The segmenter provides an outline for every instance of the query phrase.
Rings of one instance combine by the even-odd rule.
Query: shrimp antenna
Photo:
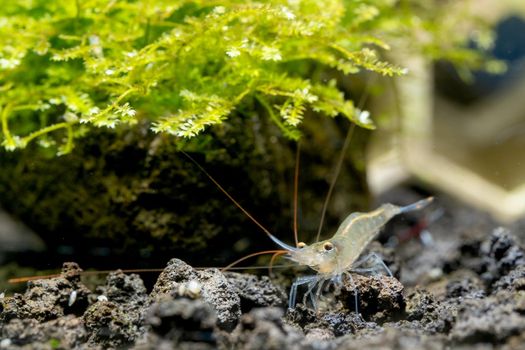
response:
[[[152,268],[150,269],[146,268],[144,269],[121,269],[111,270],[83,271],[79,273],[81,277],[82,276],[90,275],[107,274],[118,271],[120,271],[123,273],[139,273],[158,272],[162,272],[165,268]],[[55,273],[57,274],[39,275],[12,278],[7,281],[11,284],[16,284],[31,281],[42,279],[48,279],[61,277],[63,275],[60,273]],[[239,267],[229,266],[227,270],[241,270],[266,269],[266,266],[247,266]],[[199,270],[214,268],[216,267],[194,267],[194,269]],[[280,268],[287,267],[286,265],[273,265],[272,268]],[[280,255],[288,252],[283,250],[281,252],[279,249],[278,253],[273,253]]]
[[[21,283],[35,280],[44,279],[56,278],[62,276],[61,272],[56,274],[40,275],[31,276],[14,278],[9,279],[7,283],[14,284]],[[144,268],[146,269],[128,269],[120,270],[124,273],[136,273],[157,272],[161,272],[165,269],[161,268],[154,268],[150,269]],[[108,274],[119,270],[97,270],[98,271],[83,271],[79,272],[79,275],[84,276],[91,275]]]
[[[271,240],[282,248],[288,251],[294,251],[298,249],[289,245],[283,242],[273,235],[258,221],[246,210],[216,181],[200,164],[187,153],[181,150],[180,152],[183,154],[199,168],[219,189],[222,193],[226,195],[228,199],[232,201],[236,207],[240,209],[244,214],[258,226]]]
[[[233,262],[220,270],[222,271],[220,272],[224,272],[241,262],[250,258],[257,256],[268,254],[285,254],[289,252],[286,250],[265,250],[267,251],[262,251],[250,254],[243,257]]]
[[[287,251],[279,251],[275,253],[271,257],[268,269],[269,273],[269,274],[272,278],[273,274],[273,268],[277,267],[274,265],[275,259],[281,255],[288,253]]]
[[[294,186],[294,199],[293,208],[294,212],[293,223],[294,238],[296,248],[298,245],[298,183],[299,173],[300,151],[300,144],[301,143],[297,142],[296,157],[295,163]]]
[[[330,184],[328,192],[323,205],[320,222],[317,233],[316,238],[316,242],[319,242],[321,233],[323,227],[327,209],[329,203],[337,180],[341,170],[345,155],[349,147],[351,139],[356,125],[352,123],[347,132],[345,138],[343,147],[341,150],[336,166],[335,170],[334,175]],[[365,89],[361,97],[356,110],[359,111],[361,110],[368,97],[370,90],[371,82],[372,78],[369,78],[366,83]]]

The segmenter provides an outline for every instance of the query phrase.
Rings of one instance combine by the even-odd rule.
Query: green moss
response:
[[[53,349],[59,349],[61,346],[61,341],[59,339],[55,338],[50,338],[48,342],[50,347]]]
[[[119,0],[115,1],[24,0],[11,2],[0,9],[0,116],[2,127],[2,145],[8,150],[25,147],[33,140],[62,154],[70,152],[76,138],[83,136],[95,127],[111,128],[144,120],[150,123],[149,130],[189,139],[213,125],[251,113],[258,106],[265,107],[267,115],[288,138],[297,139],[300,135],[298,130],[308,111],[327,116],[342,115],[364,128],[373,128],[373,122],[362,115],[334,82],[312,73],[334,68],[347,76],[365,70],[388,76],[404,74],[404,69],[390,64],[382,58],[386,50],[408,50],[433,58],[451,59],[461,68],[496,67],[495,62],[486,62],[479,53],[464,46],[474,28],[478,42],[490,47],[492,35],[478,26],[469,26],[478,21],[466,13],[466,5],[444,3],[440,1],[395,0],[305,0],[292,2],[283,0],[255,1],[220,0],[214,1]]]

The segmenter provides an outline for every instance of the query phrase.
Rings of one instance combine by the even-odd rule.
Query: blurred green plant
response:
[[[432,59],[448,58],[460,67],[500,69],[494,62],[485,60],[479,52],[466,48],[465,43],[472,37],[488,48],[493,41],[490,32],[474,25],[478,21],[467,15],[465,2],[463,11],[451,10],[447,1],[387,0],[284,0],[254,1],[220,0],[19,0],[4,3],[0,11],[0,112],[3,147],[8,150],[23,148],[36,139],[41,146],[57,149],[59,155],[71,152],[75,138],[83,136],[93,127],[114,128],[122,124],[135,124],[139,118],[150,121],[152,131],[190,138],[238,113],[247,114],[256,107],[263,109],[288,138],[300,138],[298,128],[307,110],[329,116],[342,115],[366,129],[374,127],[367,113],[359,111],[337,86],[336,81],[310,77],[313,67],[336,69],[346,75],[365,70],[388,76],[402,75],[406,71],[385,61],[383,53],[388,50],[412,50]]]

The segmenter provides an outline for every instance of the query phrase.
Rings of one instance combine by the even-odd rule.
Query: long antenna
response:
[[[274,264],[275,259],[279,256],[282,255],[286,254],[288,252],[283,251],[281,252],[277,252],[273,254],[270,260],[269,266],[268,269],[270,277],[273,276],[273,268],[275,267]]]
[[[225,267],[221,269],[221,272],[227,271],[229,269],[241,262],[250,258],[261,255],[270,254],[276,254],[274,253],[285,254],[289,252],[285,250],[265,250],[267,251],[263,251],[250,254],[243,257],[233,262]]]
[[[218,188],[224,194],[232,201],[237,208],[238,208],[250,219],[269,236],[272,237],[274,236],[246,210],[219,184],[199,163],[188,154],[184,151],[179,151],[183,154],[199,168]]]
[[[144,269],[123,269],[107,270],[87,271],[83,271],[79,272],[79,275],[82,276],[104,274],[108,274],[113,272],[120,271],[123,273],[139,273],[158,272],[162,272],[165,268],[152,268],[150,269],[146,268]],[[55,273],[57,274],[39,275],[22,277],[12,278],[7,281],[11,284],[16,284],[31,281],[42,279],[48,279],[61,277],[63,275],[60,273]],[[239,267],[231,266],[231,263],[227,270],[246,270],[265,269],[269,268],[266,266],[245,266]],[[199,270],[215,268],[217,267],[194,267],[194,269]],[[288,267],[287,265],[273,265],[272,268],[281,268]],[[280,253],[274,253],[280,255],[288,252],[283,250],[284,251],[277,251]]]
[[[352,123],[348,130],[344,140],[344,144],[339,156],[334,175],[330,184],[328,192],[323,205],[320,222],[318,230],[316,237],[316,242],[319,242],[321,232],[323,227],[327,209],[329,203],[331,198],[332,193],[341,170],[345,155],[348,149],[350,142],[352,136],[356,125]],[[358,104],[357,111],[360,111],[369,95],[372,78],[369,78],[366,83],[365,88]]]
[[[250,219],[265,233],[266,233],[269,238],[282,248],[289,251],[292,251],[298,249],[295,247],[293,247],[283,242],[277,238],[273,235],[246,210],[221,186],[199,163],[188,154],[181,150],[180,152],[183,154],[199,168],[219,189],[222,193],[226,195],[234,204],[238,208]]]
[[[351,137],[355,128],[355,124],[352,123],[347,132],[344,143],[343,147],[339,156],[335,171],[334,176],[330,184],[329,189],[327,195],[323,204],[322,212],[317,234],[316,237],[316,242],[319,242],[320,236],[323,226],[328,205],[337,179],[341,169],[344,158],[350,143]]]
[[[7,283],[14,284],[36,280],[41,279],[45,279],[56,278],[62,276],[61,272],[56,274],[40,275],[30,276],[26,277],[10,278]],[[136,273],[157,272],[161,272],[165,269],[161,268],[152,268],[150,269],[146,268],[144,269],[131,269],[119,270],[125,273]],[[79,276],[95,275],[102,274],[107,274],[118,271],[116,270],[98,270],[96,271],[83,271],[79,272]]]
[[[301,143],[297,142],[296,157],[295,163],[294,186],[294,199],[293,208],[294,212],[293,225],[294,237],[295,245],[297,248],[298,244],[298,189],[299,168],[300,156],[300,144]]]

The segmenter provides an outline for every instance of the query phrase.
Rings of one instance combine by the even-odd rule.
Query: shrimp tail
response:
[[[421,209],[428,205],[429,204],[435,199],[432,196],[425,199],[421,200],[417,202],[400,208],[399,214],[400,214]]]

